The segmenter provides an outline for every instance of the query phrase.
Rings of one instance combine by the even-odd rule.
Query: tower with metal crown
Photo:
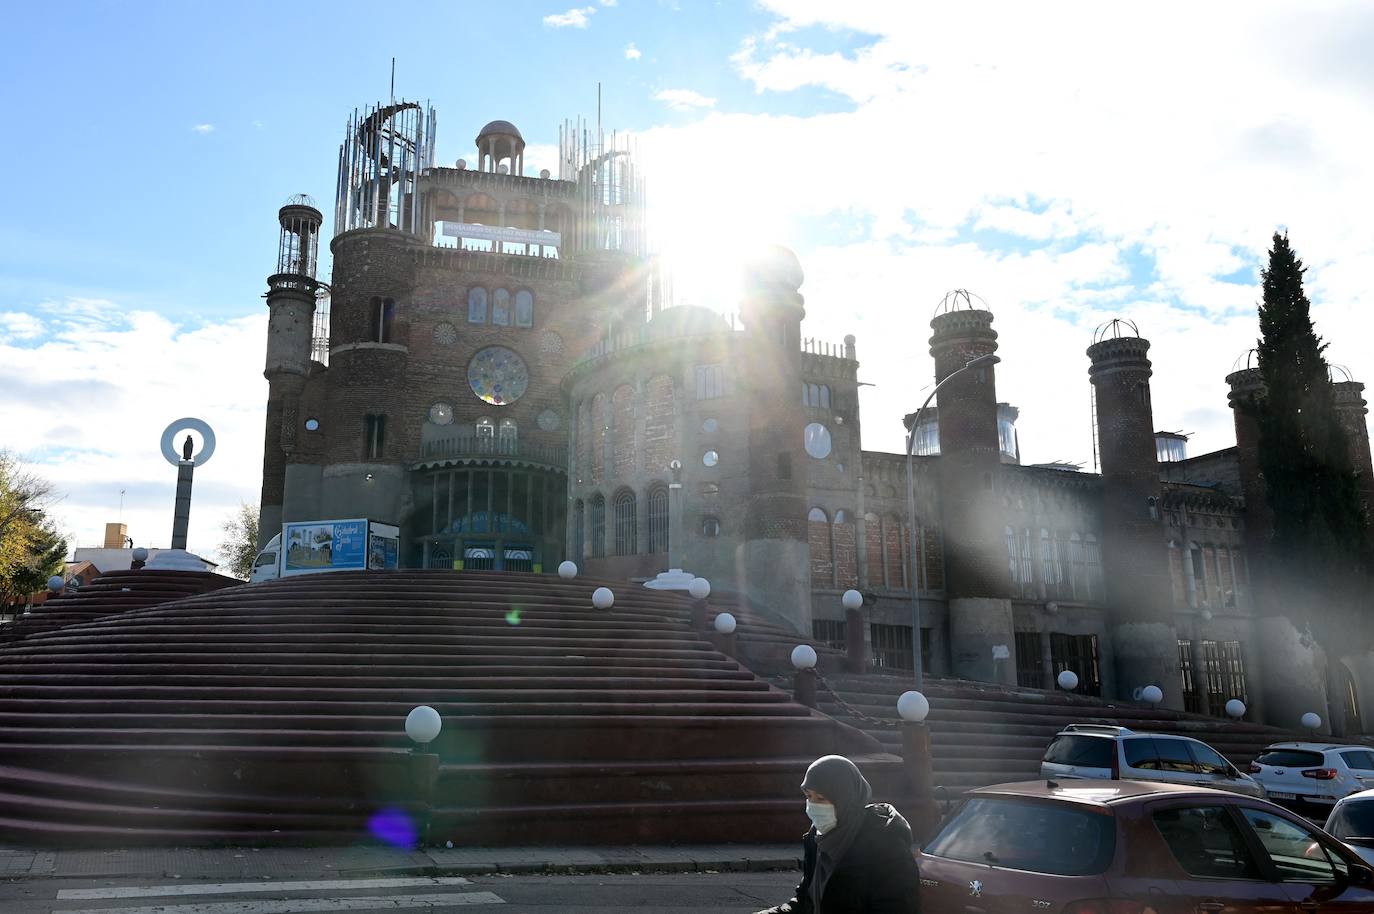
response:
[[[269,323],[264,374],[269,384],[263,460],[263,474],[259,523],[259,544],[264,543],[280,531],[288,455],[295,448],[300,398],[310,369],[316,298],[320,285],[315,279],[322,215],[306,194],[292,197],[279,211],[280,236],[276,272],[268,278]]]
[[[1183,695],[1179,672],[1177,628],[1171,598],[1171,581],[1166,539],[1162,531],[1162,488],[1155,443],[1150,384],[1152,368],[1148,355],[1150,344],[1131,321],[1116,319],[1098,328],[1087,353],[1092,362],[1089,373],[1095,399],[1102,478],[1103,561],[1108,611],[1108,628],[1115,655],[1117,696],[1130,697],[1139,689],[1153,685],[1162,690],[1164,707],[1183,709]]]

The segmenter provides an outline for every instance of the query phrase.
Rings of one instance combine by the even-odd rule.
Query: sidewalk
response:
[[[46,850],[0,847],[0,879],[97,878],[155,878],[197,880],[393,876],[460,876],[464,875],[596,872],[633,873],[644,872],[767,871],[800,869],[801,841],[783,845],[735,845],[580,848],[432,848],[409,850],[383,847],[251,848],[163,848]]]

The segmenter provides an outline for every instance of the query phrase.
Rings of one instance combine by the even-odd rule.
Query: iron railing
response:
[[[541,444],[506,436],[457,435],[424,442],[421,448],[421,460],[426,461],[488,457],[517,459],[565,470],[567,462],[567,446]]]

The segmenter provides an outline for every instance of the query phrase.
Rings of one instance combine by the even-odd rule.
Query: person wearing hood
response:
[[[803,876],[791,900],[757,914],[919,914],[919,876],[911,845],[912,835],[908,822],[888,803],[871,803],[872,788],[851,760],[832,754],[818,759],[808,768],[801,787],[806,797],[806,812],[814,825],[803,838]]]

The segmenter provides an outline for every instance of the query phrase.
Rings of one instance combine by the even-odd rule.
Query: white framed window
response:
[[[725,368],[722,364],[696,366],[695,372],[697,400],[715,399],[726,396],[728,392],[727,387],[728,383]]]

